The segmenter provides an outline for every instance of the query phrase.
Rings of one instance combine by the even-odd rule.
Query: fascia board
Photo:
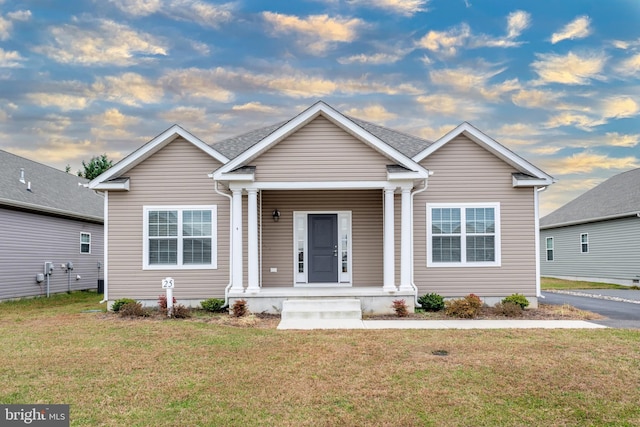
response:
[[[547,181],[551,184],[556,181],[551,176],[508,149],[490,137],[468,123],[464,122],[446,134],[424,150],[412,158],[416,162],[420,162],[446,144],[458,136],[463,134],[478,144],[484,147],[499,158],[518,169],[526,173]]]
[[[515,177],[512,177],[512,183],[513,187],[521,187],[544,186],[552,185],[554,181],[552,180],[542,178],[542,179],[529,178],[523,179],[519,179]]]
[[[4,205],[5,206],[17,208],[31,211],[41,213],[49,214],[94,222],[99,223],[104,223],[104,218],[90,215],[86,215],[70,211],[28,203],[5,199],[0,199],[0,206]]]
[[[162,133],[130,154],[115,165],[97,177],[89,183],[89,188],[95,189],[97,185],[116,177],[132,168],[142,162],[177,138],[181,137],[214,158],[222,163],[226,163],[230,160],[178,125],[174,125]]]
[[[126,181],[120,182],[109,182],[109,181],[97,183],[93,188],[95,190],[122,191],[130,191],[130,179],[126,179]]]
[[[539,226],[541,230],[552,229],[570,226],[589,223],[611,220],[629,217],[640,217],[640,212],[636,211],[631,211],[631,212],[599,217],[585,219],[574,221],[569,221],[562,223],[551,224],[543,226]]]

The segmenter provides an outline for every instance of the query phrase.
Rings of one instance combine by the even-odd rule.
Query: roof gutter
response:
[[[640,217],[640,211],[631,211],[631,212],[599,217],[590,218],[579,220],[540,226],[540,230],[549,229],[563,227],[582,224],[587,223],[603,221],[622,218],[635,216]]]
[[[35,204],[20,202],[8,199],[0,198],[0,205],[2,205],[14,207],[42,213],[43,212],[75,219],[79,219],[104,224],[104,218],[99,216],[87,215],[50,207]]]

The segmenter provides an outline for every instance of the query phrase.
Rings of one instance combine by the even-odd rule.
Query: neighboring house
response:
[[[64,292],[68,290],[96,289],[102,274],[103,252],[103,223],[104,197],[86,187],[88,180],[0,150],[0,300],[47,294],[47,284],[50,293]],[[45,265],[48,261],[54,267],[50,275],[45,275]],[[66,268],[69,262],[73,264],[73,270]]]
[[[541,265],[541,272],[543,276],[631,285],[639,283],[640,277],[640,169],[635,169],[614,176],[548,215],[540,219],[541,249],[540,255]]]
[[[359,298],[365,313],[389,312],[393,300],[402,298],[413,308],[416,296],[434,292],[450,298],[476,293],[490,303],[513,293],[524,293],[535,305],[539,293],[537,248],[538,188],[551,185],[553,178],[465,122],[436,141],[432,142],[346,116],[320,101],[292,119],[209,145],[178,126],[171,127],[91,182],[89,187],[106,193],[106,300],[130,297],[155,305],[164,277],[175,279],[175,299],[194,306],[204,298],[246,299],[252,312],[280,312],[283,299],[340,297]]]

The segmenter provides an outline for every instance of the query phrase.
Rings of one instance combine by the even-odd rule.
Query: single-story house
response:
[[[542,246],[540,254],[541,272],[543,276],[562,278],[572,280],[581,280],[630,285],[638,284],[640,280],[640,169],[634,169],[614,176],[549,214],[539,220]]]
[[[436,141],[429,141],[344,115],[324,102],[318,102],[291,119],[208,145],[179,126],[172,126],[89,183],[91,188],[105,193],[105,299],[134,298],[150,305],[156,304],[164,277],[174,278],[174,296],[179,302],[194,306],[207,297],[225,298],[230,303],[244,298],[253,312],[279,312],[285,299],[347,297],[360,299],[364,313],[389,312],[393,300],[404,299],[412,309],[418,296],[429,292],[456,298],[473,292],[491,304],[512,293],[523,293],[535,306],[539,294],[538,231],[538,190],[553,183],[553,178],[466,122]]]
[[[103,270],[103,225],[104,197],[93,190],[87,188],[88,180],[1,150],[0,151],[0,300],[65,292],[69,290],[96,289]]]

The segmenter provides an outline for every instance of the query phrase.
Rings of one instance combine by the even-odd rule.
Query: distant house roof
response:
[[[414,156],[433,143],[424,139],[361,120],[350,116],[346,116],[350,120],[357,125],[406,156],[410,158]],[[275,131],[290,121],[285,121],[261,128],[211,144],[211,147],[218,151],[227,157],[233,159],[253,146]]]
[[[551,213],[540,219],[540,228],[550,228],[629,216],[637,215],[640,211],[640,168],[618,174],[612,177]]]
[[[4,151],[0,149],[0,206],[6,206],[50,214],[103,223],[104,197],[83,186],[89,182],[85,179]],[[23,173],[24,182],[20,181]]]

